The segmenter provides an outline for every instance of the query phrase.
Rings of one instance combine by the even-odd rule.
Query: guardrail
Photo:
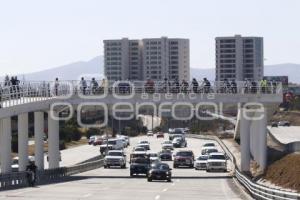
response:
[[[38,171],[36,175],[37,177],[36,183],[39,184],[43,184],[51,182],[59,179],[65,177],[80,173],[98,168],[102,167],[104,164],[104,159],[99,159],[101,160],[97,160],[76,165],[69,167],[63,167],[55,169],[49,169]],[[27,187],[28,185],[27,173],[25,172],[13,172],[15,173],[0,174],[0,190],[14,189],[17,188],[23,187]]]
[[[220,145],[227,155],[232,161],[234,165],[234,170],[236,179],[246,188],[255,199],[270,200],[298,200],[300,199],[300,195],[299,193],[289,192],[271,188],[264,186],[258,184],[254,182],[240,171],[237,166],[236,160],[234,156],[224,143],[216,136],[208,136],[194,135],[190,135],[188,136],[192,138],[205,139],[209,139],[217,141],[219,145]]]

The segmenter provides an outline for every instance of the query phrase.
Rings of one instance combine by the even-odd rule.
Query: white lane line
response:
[[[161,191],[164,192],[165,192],[169,189],[167,188],[166,188]]]
[[[160,195],[156,195],[155,200],[159,200],[160,199]]]
[[[173,181],[172,186],[175,186],[175,182],[174,183]]]

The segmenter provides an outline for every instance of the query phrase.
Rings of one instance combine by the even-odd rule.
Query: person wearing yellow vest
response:
[[[262,79],[260,82],[261,91],[262,93],[266,93],[267,81],[266,79]]]

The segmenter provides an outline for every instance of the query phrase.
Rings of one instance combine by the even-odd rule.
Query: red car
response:
[[[94,146],[99,145],[101,145],[103,143],[103,139],[99,137],[97,137],[93,143]]]
[[[157,134],[157,138],[164,138],[164,133],[162,132],[158,132]]]

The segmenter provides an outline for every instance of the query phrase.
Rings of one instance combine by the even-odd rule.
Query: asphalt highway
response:
[[[38,200],[59,199],[64,200],[83,199],[92,200],[96,199],[107,200],[165,200],[219,199],[221,200],[228,199],[245,199],[249,197],[245,194],[232,178],[232,163],[228,160],[228,172],[209,172],[185,168],[177,168],[172,170],[173,177],[172,182],[147,182],[146,178],[142,176],[132,178],[129,175],[129,162],[126,169],[114,168],[107,169],[101,168],[73,176],[64,182],[47,185],[38,186],[33,188],[27,188],[0,192],[0,199],[7,199],[18,200],[23,199]],[[126,149],[128,159],[133,147],[141,140],[148,140],[150,143],[151,151],[158,152],[161,148],[161,144],[164,139],[158,139],[155,137],[145,137],[131,138],[131,146]],[[187,139],[188,145],[186,149],[193,150],[195,156],[200,156],[201,146],[208,141],[195,139]],[[167,163],[172,167],[172,161]],[[221,152],[222,150],[219,146]]]

